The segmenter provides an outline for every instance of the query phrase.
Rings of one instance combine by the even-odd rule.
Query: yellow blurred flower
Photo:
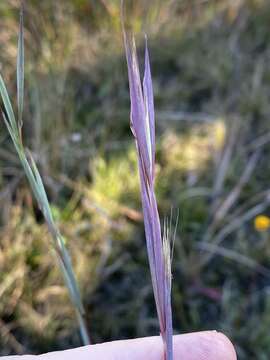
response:
[[[269,229],[270,227],[270,218],[268,216],[264,215],[258,215],[254,220],[254,226],[257,231],[263,232]]]

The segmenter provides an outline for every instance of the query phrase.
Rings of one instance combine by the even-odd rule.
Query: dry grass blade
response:
[[[264,211],[268,207],[270,203],[270,193],[268,190],[265,195],[265,200],[249,209],[244,213],[233,219],[230,223],[225,226],[216,234],[212,237],[210,244],[216,246],[220,245],[226,237],[230,235],[230,234],[238,229],[245,223]],[[214,256],[214,251],[201,259],[201,265],[202,267],[208,264]],[[198,246],[202,247],[209,244],[210,239],[204,240],[200,242]]]
[[[251,258],[241,254],[241,253],[232,250],[218,245],[206,243],[199,243],[196,247],[201,250],[203,250],[216,255],[219,255],[233,261],[245,266],[265,276],[270,277],[270,269],[264,266],[263,266]]]
[[[214,180],[212,198],[213,196],[213,202],[211,206],[211,210],[212,214],[214,214],[219,205],[220,201],[219,197],[222,192],[226,176],[227,176],[228,169],[233,153],[233,151],[237,138],[239,126],[239,120],[235,118],[235,122],[233,122],[232,127],[230,131],[229,137],[217,169],[215,178]]]
[[[250,158],[238,182],[235,187],[234,187],[220,206],[216,211],[213,222],[217,222],[220,221],[226,216],[228,212],[239,197],[240,194],[243,188],[248,182],[254,170],[258,160],[260,154],[257,150]]]

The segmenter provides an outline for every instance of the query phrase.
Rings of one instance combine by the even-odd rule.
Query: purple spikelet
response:
[[[167,230],[164,231],[164,235],[162,236],[159,216],[154,189],[155,173],[155,127],[154,108],[153,91],[147,41],[145,43],[145,64],[143,84],[141,82],[134,36],[126,32],[123,25],[123,31],[127,62],[130,92],[131,112],[130,119],[132,132],[135,138],[138,158],[138,163],[140,178],[141,194],[147,249],[154,295],[158,316],[160,326],[160,330],[164,345],[164,360],[173,360],[172,337],[171,283],[171,257],[170,244]]]

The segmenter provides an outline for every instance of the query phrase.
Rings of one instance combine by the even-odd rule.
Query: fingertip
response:
[[[204,332],[192,333],[188,334],[180,335],[174,337],[174,348],[175,360],[179,360],[183,358],[186,360],[235,360],[237,359],[236,353],[234,347],[228,337],[221,333],[216,331],[206,331]]]
[[[237,360],[237,357],[235,349],[232,343],[228,337],[224,334],[220,332],[214,332],[215,334],[213,336],[216,343],[217,349],[218,347],[220,354],[221,352],[226,353],[226,357],[224,357],[224,360]],[[223,359],[222,356],[221,359]]]

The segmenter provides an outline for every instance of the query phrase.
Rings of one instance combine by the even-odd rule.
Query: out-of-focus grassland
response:
[[[180,210],[180,223],[177,232],[173,265],[173,297],[174,327],[176,332],[216,329],[225,332],[233,341],[237,348],[239,359],[270,359],[270,247],[269,230],[258,232],[253,225],[257,214],[269,214],[270,196],[270,121],[270,5],[268,0],[234,0],[160,1],[135,1],[128,12],[137,33],[148,33],[155,93],[157,132],[157,192],[161,218],[169,214],[172,206]],[[28,0],[25,14],[26,62],[26,105],[24,121],[24,140],[36,158],[52,203],[54,213],[71,253],[87,311],[89,328],[94,342],[156,334],[158,330],[145,248],[134,143],[129,128],[129,98],[126,68],[121,39],[118,1],[94,0],[37,1]],[[36,353],[79,345],[80,341],[73,312],[50,246],[46,226],[32,196],[3,124],[0,122],[0,354]],[[18,0],[0,1],[0,70],[7,82],[15,103],[15,79],[18,18]],[[143,54],[143,37],[138,35],[139,51]]]

